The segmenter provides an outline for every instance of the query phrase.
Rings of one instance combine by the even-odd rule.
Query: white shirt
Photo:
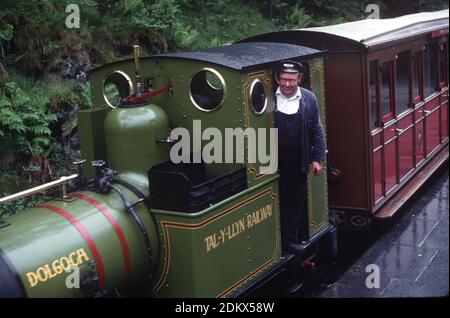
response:
[[[296,93],[296,94],[289,98],[286,98],[281,92],[279,87],[276,92],[277,104],[277,110],[285,114],[296,114],[299,108],[299,101],[301,97],[301,91],[299,86]]]

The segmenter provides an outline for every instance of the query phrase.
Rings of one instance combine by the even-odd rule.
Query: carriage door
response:
[[[423,70],[422,63],[423,56],[422,51],[417,51],[412,54],[413,63],[413,102],[415,106],[415,160],[416,166],[421,163],[424,159],[426,154],[425,149],[425,116],[423,100],[423,79],[422,74]]]
[[[440,145],[440,96],[439,92],[440,90],[438,80],[438,46],[436,42],[433,42],[425,47],[424,56],[424,90],[425,103],[423,111],[425,119],[425,150],[427,156]]]

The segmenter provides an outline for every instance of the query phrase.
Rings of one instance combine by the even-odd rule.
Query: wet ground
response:
[[[340,239],[340,253],[338,261],[333,267],[323,268],[316,274],[316,278],[308,290],[295,296],[300,297],[328,298],[381,297],[435,297],[448,296],[449,290],[449,174],[447,169],[426,186],[418,196],[410,201],[397,218],[384,224],[377,224],[374,231],[364,233],[342,233]]]

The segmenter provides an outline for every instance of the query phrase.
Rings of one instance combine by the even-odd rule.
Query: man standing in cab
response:
[[[275,122],[278,129],[278,164],[280,176],[280,210],[283,253],[302,254],[305,248],[305,244],[308,239],[308,226],[306,202],[308,168],[311,167],[313,175],[319,175],[323,169],[322,165],[325,160],[325,144],[323,127],[321,121],[316,97],[312,92],[300,86],[305,70],[302,64],[292,61],[282,61],[275,70],[278,86],[275,95]]]

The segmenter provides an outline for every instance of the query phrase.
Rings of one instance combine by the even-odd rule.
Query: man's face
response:
[[[301,79],[301,77],[300,73],[285,73],[281,72],[279,76],[279,84],[280,90],[283,95],[288,98],[294,96],[297,91],[297,88]]]

